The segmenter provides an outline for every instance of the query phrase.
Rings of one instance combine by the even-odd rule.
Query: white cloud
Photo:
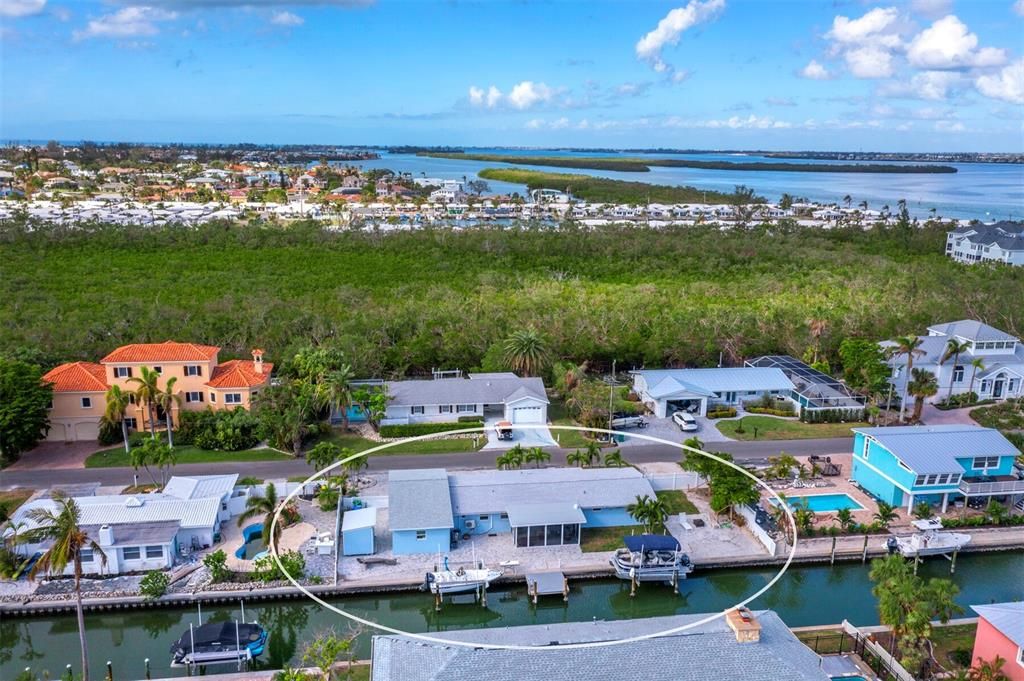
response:
[[[827,69],[817,61],[812,59],[799,73],[802,77],[814,80],[825,80],[830,78],[831,76]]]
[[[635,50],[637,58],[650,64],[657,73],[672,72],[673,68],[662,60],[662,51],[666,45],[677,45],[683,33],[694,26],[715,19],[725,7],[725,0],[691,0],[686,6],[672,9],[659,22],[656,27],[645,35],[636,43]]]
[[[963,123],[955,121],[937,121],[934,125],[934,130],[941,132],[964,132],[966,129]]]
[[[73,36],[77,40],[99,37],[121,38],[156,35],[159,31],[157,22],[174,20],[178,13],[157,8],[145,6],[129,6],[107,15],[89,21],[85,29],[74,32]]]
[[[203,9],[217,7],[266,7],[289,6],[334,6],[350,8],[355,8],[369,6],[375,4],[376,0],[147,0],[149,6],[170,8],[174,10]],[[129,4],[134,0],[113,0],[121,4]]]
[[[911,10],[928,18],[938,18],[946,15],[950,13],[952,9],[952,0],[911,0]]]
[[[545,125],[545,120],[537,118],[539,119],[530,119],[525,125],[525,128],[535,130],[543,128]]]
[[[305,22],[304,18],[291,12],[282,10],[274,13],[270,19],[270,23],[277,26],[288,27],[295,27],[303,25]]]
[[[482,89],[475,86],[470,86],[468,93],[470,103],[474,106],[479,106],[483,105],[484,99],[484,92]]]
[[[525,110],[530,108],[539,103],[549,102],[553,98],[555,91],[543,83],[535,83],[531,81],[522,81],[514,86],[507,96],[508,103],[514,108],[520,110]]]
[[[1016,14],[1020,16],[1024,16],[1024,0],[1016,0],[1013,5],[1013,10]]]
[[[907,57],[910,64],[919,68],[936,69],[950,69],[970,67],[989,67],[1001,65],[1006,61],[1006,50],[988,47],[977,49],[978,43],[977,35],[969,32],[967,26],[954,15],[948,15],[936,21],[912,39],[907,50]]]
[[[43,11],[46,5],[47,0],[0,0],[0,16],[13,17],[22,17],[37,14]]]
[[[930,100],[945,100],[949,89],[960,80],[960,74],[954,72],[932,71],[925,71],[914,75],[911,79],[911,86],[919,98]]]
[[[880,41],[894,47],[898,42],[898,36],[893,33],[899,14],[896,8],[882,8],[878,7],[871,10],[858,19],[852,19],[841,15],[834,18],[832,29],[825,35],[839,43],[860,45],[868,41]]]
[[[501,97],[501,93],[499,89],[492,84],[488,89],[485,102],[488,108],[495,108],[499,102]]]
[[[845,58],[847,66],[852,75],[858,78],[889,78],[893,73],[892,53],[883,47],[879,46],[868,45],[852,49],[845,52]]]
[[[994,74],[980,76],[974,81],[979,92],[988,97],[1016,104],[1024,104],[1024,57],[1002,68]]]

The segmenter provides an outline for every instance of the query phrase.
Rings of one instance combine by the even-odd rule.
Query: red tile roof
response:
[[[251,360],[230,360],[216,366],[207,385],[216,388],[244,388],[260,386],[268,381],[274,365],[263,361],[263,371],[259,374],[255,369],[255,363]]]
[[[219,351],[220,347],[172,341],[166,341],[162,343],[135,344],[128,345],[117,348],[102,359],[100,363],[110,363],[123,362],[127,363],[189,361],[206,361],[214,358]]]
[[[105,392],[109,387],[106,382],[106,369],[99,364],[88,362],[75,362],[60,365],[51,370],[44,375],[42,381],[52,383],[55,392]]]

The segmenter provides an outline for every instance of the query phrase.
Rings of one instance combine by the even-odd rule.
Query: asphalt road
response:
[[[83,468],[0,471],[0,488],[25,487],[39,489],[64,484],[97,482],[105,485],[132,484],[136,471],[131,468]],[[736,441],[707,444],[708,451],[728,452],[741,461],[757,461],[784,451],[795,456],[840,454],[851,452],[853,438],[744,442]],[[429,468],[467,469],[478,468],[492,468],[497,454],[492,451],[469,453],[371,456],[369,469],[378,471],[392,469]],[[279,461],[214,463],[178,465],[172,469],[174,474],[186,475],[235,473],[265,479],[275,479],[313,473],[305,459]],[[679,448],[666,445],[650,444],[622,449],[624,458],[631,463],[678,461],[681,457]],[[552,465],[564,465],[566,456],[572,449],[552,449]]]

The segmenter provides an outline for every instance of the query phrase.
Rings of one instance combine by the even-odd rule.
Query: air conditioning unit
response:
[[[467,519],[464,523],[465,528],[471,530],[476,528],[476,520],[472,519]]]

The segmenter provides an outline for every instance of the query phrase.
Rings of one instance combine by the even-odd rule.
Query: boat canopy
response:
[[[665,550],[672,551],[679,551],[681,548],[679,541],[670,535],[656,535],[649,534],[645,535],[636,535],[626,536],[624,540],[626,547],[631,551],[661,551]]]

